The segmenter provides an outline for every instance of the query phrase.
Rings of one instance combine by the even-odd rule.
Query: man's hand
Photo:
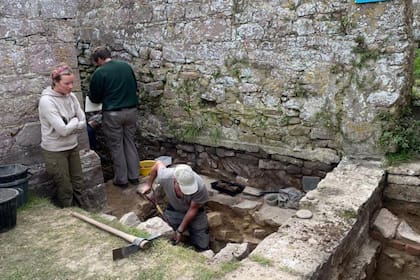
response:
[[[173,245],[177,245],[181,240],[182,236],[182,233],[179,231],[177,229],[174,233],[174,235],[172,239]]]
[[[145,185],[141,186],[138,187],[137,190],[136,190],[138,194],[142,195],[146,195],[147,194],[151,191],[152,187],[150,184],[146,183]]]

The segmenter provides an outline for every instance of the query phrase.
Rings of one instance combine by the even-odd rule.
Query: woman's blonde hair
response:
[[[61,80],[61,76],[66,75],[72,75],[73,73],[73,72],[70,66],[65,63],[60,63],[59,65],[55,66],[52,72],[51,73],[52,87]]]

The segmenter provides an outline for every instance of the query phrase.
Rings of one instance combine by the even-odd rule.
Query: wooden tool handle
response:
[[[141,249],[147,247],[149,241],[146,239],[141,240],[142,238],[137,237],[133,235],[123,232],[105,224],[99,222],[95,220],[85,216],[79,213],[73,212],[71,214],[76,217],[99,228],[110,233],[123,239],[131,243],[135,243],[136,239],[140,239],[140,241],[138,245]]]

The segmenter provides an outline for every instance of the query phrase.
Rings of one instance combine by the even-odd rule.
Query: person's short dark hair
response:
[[[91,56],[91,58],[96,64],[98,61],[98,59],[100,59],[104,60],[108,58],[111,58],[111,53],[106,47],[102,46],[95,48]]]

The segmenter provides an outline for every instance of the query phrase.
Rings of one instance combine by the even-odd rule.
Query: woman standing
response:
[[[41,146],[46,164],[47,171],[53,178],[54,183],[57,189],[57,201],[60,207],[68,207],[74,205],[81,206],[81,201],[83,180],[78,145],[78,134],[79,130],[86,129],[86,121],[85,116],[76,97],[72,92],[74,81],[74,76],[70,67],[65,64],[60,64],[52,71],[51,75],[52,85],[43,90],[38,107],[42,138],[41,142]]]

